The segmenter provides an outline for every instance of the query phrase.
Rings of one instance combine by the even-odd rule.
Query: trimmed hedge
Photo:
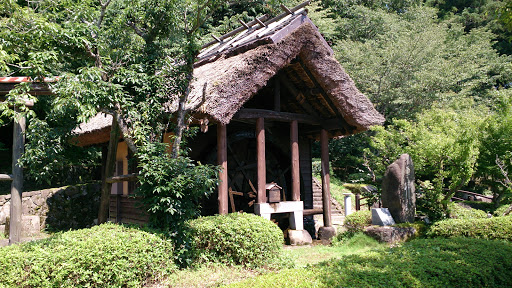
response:
[[[477,209],[473,208],[465,203],[456,203],[452,202],[448,204],[448,209],[450,217],[450,218],[459,219],[469,219],[488,218],[487,212]],[[490,203],[485,203],[488,204]]]
[[[232,284],[228,287],[311,287],[419,287],[509,287],[512,282],[512,250],[512,244],[504,241],[463,238],[447,239],[418,239],[390,249],[373,250],[362,254],[346,256],[338,260],[333,259],[310,267],[285,270],[274,273],[269,273],[237,283]]]
[[[346,216],[345,220],[344,225],[349,233],[354,233],[361,232],[363,231],[365,227],[369,226],[372,224],[371,211],[367,210],[361,210],[353,213],[347,216]]]
[[[57,234],[47,239],[28,243],[0,248],[0,282],[2,287],[140,287],[148,282],[160,279],[174,271],[175,267],[172,260],[173,254],[172,244],[156,235],[136,229],[114,224],[104,224],[93,228],[71,231]]]
[[[281,256],[283,241],[283,233],[277,225],[272,222],[254,214],[238,213],[231,213],[226,215],[221,215],[202,217],[188,222],[196,251],[196,255],[198,262],[217,262],[232,265],[241,265],[255,267],[271,264]]]
[[[443,237],[447,238],[458,237],[466,237],[488,239],[502,239],[512,241],[512,217],[492,217],[494,218],[476,219],[448,219],[437,222],[431,226],[427,236],[432,237]]]
[[[493,212],[493,216],[499,217],[503,215],[507,210],[509,208],[510,204],[503,204],[505,205],[501,205]],[[512,216],[512,213],[509,213],[509,214],[505,216]]]

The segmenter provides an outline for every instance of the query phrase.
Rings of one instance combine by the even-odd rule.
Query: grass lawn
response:
[[[357,253],[341,255],[339,259],[333,259],[309,266],[278,271],[264,274],[237,283],[233,283],[226,287],[249,287],[253,288],[262,287],[510,287],[512,280],[512,260],[509,256],[512,252],[512,243],[503,241],[464,238],[448,239],[418,239],[394,248],[380,248],[363,251]],[[346,251],[342,249],[337,251]]]

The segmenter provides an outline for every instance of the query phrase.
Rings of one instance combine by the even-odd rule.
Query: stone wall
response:
[[[68,186],[57,188],[46,189],[38,191],[24,192],[22,200],[23,212],[23,216],[39,216],[40,220],[40,230],[44,229],[54,231],[85,228],[93,225],[98,213],[101,187],[99,183],[72,186]],[[4,232],[10,213],[10,195],[0,195],[0,233]]]

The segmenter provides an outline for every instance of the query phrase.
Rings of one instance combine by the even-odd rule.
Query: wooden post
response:
[[[265,151],[265,137],[264,122],[264,118],[259,117],[257,120],[256,126],[257,144],[257,186],[258,192],[257,199],[257,203],[266,203],[266,192],[265,188],[266,184],[266,174]]]
[[[113,176],[116,162],[117,147],[119,142],[120,130],[117,119],[117,117],[114,113],[113,117],[111,129],[108,149],[105,168],[104,177],[102,180],[102,186],[100,203],[100,207],[98,215],[98,224],[104,223],[108,220],[109,214],[110,199],[112,184],[105,180]]]
[[[323,215],[324,227],[332,227],[331,216],[330,190],[329,160],[328,139],[327,130],[323,129],[321,131],[321,162],[322,184],[322,193],[323,211]]]
[[[299,155],[298,132],[298,123],[296,119],[291,122],[290,129],[291,155],[292,161],[291,165],[292,167],[291,173],[292,175],[292,201],[300,201],[300,172]]]
[[[12,167],[12,176],[13,180],[11,184],[10,216],[9,241],[9,245],[21,242],[22,224],[22,203],[23,181],[23,167],[17,164],[24,152],[24,151],[26,120],[25,116],[20,116],[19,118],[14,120],[13,135]]]
[[[361,196],[358,192],[355,196],[355,201],[356,211],[359,211],[360,210],[360,206]]]
[[[217,141],[218,145],[217,152],[217,161],[219,166],[221,166],[221,170],[219,172],[219,178],[220,182],[218,186],[218,214],[228,214],[228,175],[227,152],[227,138],[226,125],[221,123],[217,124],[217,125]]]

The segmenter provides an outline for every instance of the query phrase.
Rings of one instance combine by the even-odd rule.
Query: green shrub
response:
[[[493,216],[499,217],[503,215],[510,206],[510,204],[503,204],[505,205],[501,205],[493,212]],[[512,213],[510,213],[506,216],[512,216]]]
[[[465,204],[474,209],[482,210],[488,212],[494,211],[495,205],[494,203],[491,203],[479,201],[463,201],[458,203],[460,203]]]
[[[269,273],[238,283],[233,284],[229,287],[319,287],[466,287],[509,287],[512,282],[512,250],[512,244],[504,241],[462,238],[452,239],[418,239],[390,249],[372,250],[361,254],[345,256],[341,259],[331,260],[305,268],[285,270],[277,273]]]
[[[344,224],[347,230],[347,232],[354,233],[360,232],[364,230],[364,227],[371,225],[372,221],[371,216],[371,211],[367,210],[361,210],[353,213],[347,216],[346,216]]]
[[[113,224],[104,224],[93,228],[71,231],[57,234],[47,239],[43,240],[0,248],[0,282],[2,287],[141,287],[144,283],[159,279],[171,273],[175,268],[172,259],[173,250],[172,244],[156,235],[135,229]]]
[[[391,226],[395,227],[399,227],[406,228],[411,227],[415,228],[416,232],[413,236],[414,237],[407,239],[409,240],[416,239],[414,238],[422,237],[426,234],[427,230],[427,228],[426,224],[422,221],[416,221],[418,222],[410,223],[399,223]]]
[[[487,212],[478,209],[474,209],[468,205],[467,205],[463,203],[457,203],[451,202],[448,206],[448,211],[450,218],[459,219],[469,219],[488,218]]]
[[[466,237],[488,239],[502,239],[512,241],[512,217],[492,217],[494,218],[476,219],[448,219],[437,222],[432,225],[427,235],[431,237],[443,237],[447,238],[458,237]]]
[[[198,262],[215,262],[256,267],[266,265],[278,260],[281,255],[283,240],[283,234],[277,225],[259,216],[253,214],[239,213],[231,213],[226,215],[220,215],[204,217],[189,221],[190,226]]]

